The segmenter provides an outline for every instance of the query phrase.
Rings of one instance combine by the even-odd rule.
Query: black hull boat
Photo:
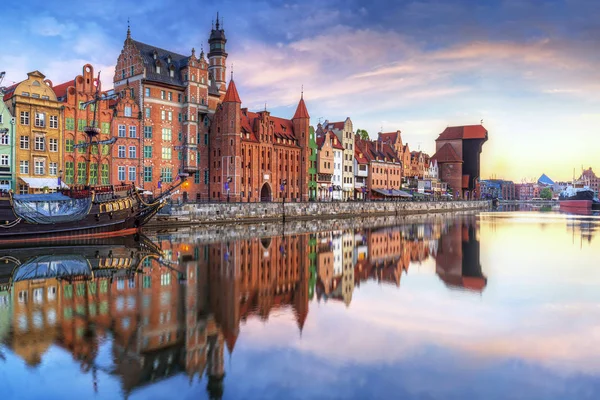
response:
[[[569,187],[559,195],[559,204],[561,210],[569,212],[587,212],[599,206],[598,200],[594,198],[594,192],[587,187],[577,188]]]
[[[107,186],[65,190],[57,193],[25,195],[10,195],[0,200],[0,248],[29,241],[42,242],[59,240],[73,236],[82,237],[105,237],[113,235],[124,235],[134,233],[145,224],[165,205],[170,191],[156,200],[146,202],[134,186]]]

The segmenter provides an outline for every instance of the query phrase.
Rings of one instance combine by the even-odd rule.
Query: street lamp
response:
[[[230,187],[229,185],[232,180],[232,178],[230,177],[228,177],[226,182],[225,183],[225,189],[227,193],[227,203],[231,202],[230,201]]]

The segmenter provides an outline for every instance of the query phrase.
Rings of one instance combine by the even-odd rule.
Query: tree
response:
[[[551,200],[553,196],[552,190],[548,187],[546,187],[542,189],[540,193],[540,198],[547,200]]]
[[[358,129],[356,133],[356,134],[360,136],[361,139],[365,140],[369,140],[370,138],[369,134],[367,131],[362,129]]]

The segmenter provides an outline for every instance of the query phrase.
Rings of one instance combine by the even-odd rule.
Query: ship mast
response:
[[[82,109],[86,109],[88,105],[94,104],[93,114],[93,118],[90,124],[83,128],[88,140],[84,143],[74,145],[74,148],[87,148],[86,171],[87,171],[86,182],[87,187],[91,185],[91,176],[92,146],[96,146],[98,155],[96,183],[97,185],[100,181],[101,173],[100,169],[101,149],[100,145],[112,145],[116,140],[115,136],[105,140],[96,140],[97,136],[102,132],[97,121],[97,116],[98,106],[101,101],[105,101],[117,98],[117,94],[105,95],[101,95],[100,92],[100,71],[98,74],[96,92],[91,100],[81,104]]]

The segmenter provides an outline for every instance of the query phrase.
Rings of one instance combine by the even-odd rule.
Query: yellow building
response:
[[[46,191],[55,191],[59,185],[60,168],[63,162],[63,130],[62,103],[58,101],[51,82],[39,71],[34,71],[27,74],[27,79],[10,87],[5,95],[4,100],[16,120],[15,138],[16,156],[15,164],[16,186],[17,192],[21,194],[30,193],[38,193]]]

